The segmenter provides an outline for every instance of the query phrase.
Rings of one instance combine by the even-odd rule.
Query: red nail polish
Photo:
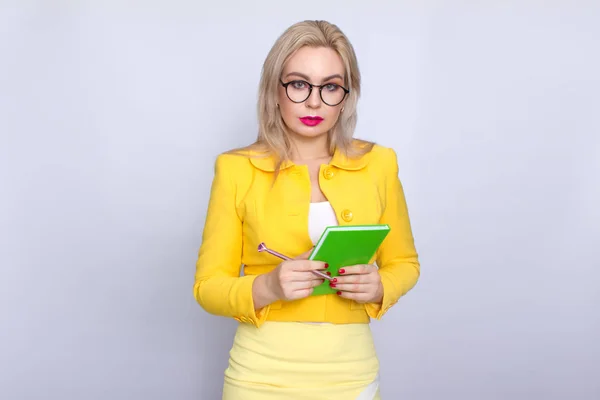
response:
[[[333,278],[332,281],[334,283],[338,282],[337,281],[337,278]]]
[[[326,274],[330,276],[331,276],[331,272],[327,271]]]
[[[342,292],[341,291],[337,291],[337,295],[341,295]]]
[[[330,283],[330,287],[336,287],[336,284],[332,282]]]
[[[341,274],[345,273],[345,270],[344,269],[340,269],[339,272]]]
[[[326,262],[324,265],[324,268],[328,268],[329,266],[328,262],[327,264]]]

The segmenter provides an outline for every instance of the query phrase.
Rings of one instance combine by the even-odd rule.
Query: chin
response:
[[[299,124],[298,126],[294,126],[292,130],[296,134],[303,137],[318,137],[327,134],[332,127],[328,127],[319,125],[314,127],[310,127],[303,124]]]

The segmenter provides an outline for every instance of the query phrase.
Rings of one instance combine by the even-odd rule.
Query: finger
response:
[[[327,268],[327,264],[323,262],[319,261],[303,260],[297,260],[293,262],[293,264],[292,269],[296,271],[301,271],[322,270],[326,268]]]
[[[356,274],[346,275],[346,274],[335,277],[333,283],[345,284],[358,283],[362,284],[373,283],[380,279],[376,274],[371,273],[369,274]]]
[[[323,283],[322,282],[312,281],[305,281],[301,282],[292,282],[288,288],[292,292],[294,293],[305,290],[310,289],[312,290],[314,287],[318,286]]]
[[[344,291],[338,290],[337,295],[340,297],[348,299],[353,300],[359,303],[364,303],[369,301],[370,295],[369,293],[358,292]]]
[[[371,285],[367,284],[354,283],[342,284],[337,283],[329,286],[336,289],[339,291],[358,293],[368,293],[373,290],[371,290]]]
[[[362,265],[357,265],[340,268],[338,272],[341,275],[364,274],[367,274],[372,272],[377,269],[374,265],[366,264],[360,264]]]
[[[295,300],[305,298],[311,295],[312,294],[314,289],[312,288],[307,288],[309,289],[304,289],[298,290],[293,292],[293,296],[289,299],[291,300]]]
[[[289,281],[299,282],[300,281],[304,282],[305,281],[311,281],[313,280],[322,282],[323,280],[321,277],[317,276],[311,272],[309,271],[294,271],[294,273],[290,275],[290,277]]]
[[[314,246],[307,251],[293,258],[295,260],[307,260],[311,253],[314,248]]]

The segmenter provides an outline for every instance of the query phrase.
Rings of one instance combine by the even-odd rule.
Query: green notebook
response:
[[[388,224],[379,224],[377,225],[365,225],[331,226],[326,228],[309,256],[309,260],[323,261],[329,264],[328,269],[332,277],[338,276],[338,270],[343,267],[361,264],[369,264],[381,244],[391,229]],[[325,281],[324,283],[314,288],[312,295],[319,295],[336,293],[337,289],[329,287],[329,281]]]

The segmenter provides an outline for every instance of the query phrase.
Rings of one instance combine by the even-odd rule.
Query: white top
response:
[[[334,209],[328,201],[323,202],[310,203],[310,206],[308,222],[308,227],[309,235],[313,243],[316,244],[324,230],[329,226],[337,226],[338,223]]]

